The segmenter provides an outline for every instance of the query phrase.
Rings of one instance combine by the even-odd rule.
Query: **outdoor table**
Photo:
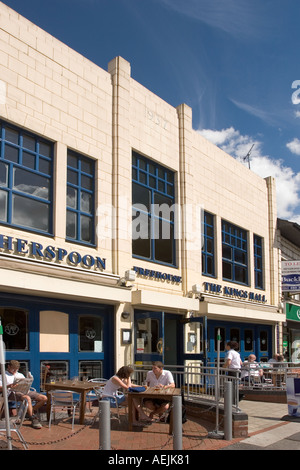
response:
[[[264,378],[269,379],[274,387],[281,387],[283,382],[285,382],[285,380],[287,369],[284,368],[272,369],[271,368],[267,370],[263,369],[264,371]]]
[[[47,393],[47,419],[49,420],[50,416],[51,404],[51,399],[50,390],[61,390],[72,391],[76,393],[80,394],[80,411],[79,418],[80,424],[84,424],[85,411],[86,405],[86,397],[87,393],[91,391],[96,387],[100,385],[105,385],[99,383],[84,381],[76,381],[68,380],[61,382],[45,383],[45,389]]]
[[[128,392],[128,415],[129,431],[132,431],[132,426],[133,408],[132,399],[162,399],[166,401],[172,402],[173,396],[181,396],[181,389],[177,388],[168,388],[164,389],[160,388],[160,389],[153,387],[149,387],[143,392]],[[173,413],[171,408],[170,415],[169,434],[172,434],[173,428]]]
[[[283,369],[279,370],[275,370],[271,372],[272,382],[275,387],[281,387],[284,382],[285,384],[286,371]]]

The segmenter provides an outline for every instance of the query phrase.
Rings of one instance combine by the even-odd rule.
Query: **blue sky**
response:
[[[271,175],[276,178],[278,199],[278,216],[300,224],[300,63],[299,59],[300,43],[300,0],[50,0],[3,0],[6,4],[28,19],[91,60],[105,70],[109,61],[119,54],[131,63],[132,77],[173,106],[185,103],[193,108],[193,127],[237,159],[243,160],[252,146],[250,169],[263,177]]]

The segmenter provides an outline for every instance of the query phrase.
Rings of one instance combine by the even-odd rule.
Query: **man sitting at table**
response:
[[[28,408],[27,413],[34,429],[41,429],[42,427],[35,413],[38,409],[46,404],[47,400],[46,396],[35,391],[29,391],[28,394],[24,394],[18,391],[14,393],[13,392],[16,387],[15,380],[25,378],[25,376],[19,372],[20,365],[19,361],[11,360],[8,364],[7,369],[5,372],[6,383],[8,396],[8,400],[14,401],[15,399],[20,400],[26,399],[28,403]],[[3,390],[2,383],[4,377],[0,376],[0,392],[4,391]],[[32,401],[36,404],[33,407]]]
[[[152,363],[152,371],[147,372],[146,381],[147,386],[152,387],[164,389],[169,388],[175,388],[175,385],[173,377],[170,371],[164,369],[163,365],[160,361],[156,361]],[[169,406],[169,402],[163,399],[144,399],[144,406],[151,411],[149,417],[149,418],[153,420],[154,414],[158,414],[159,418],[164,421],[163,414],[168,410]]]
[[[252,384],[264,382],[263,374],[263,370],[260,365],[260,364],[256,362],[256,357],[253,353],[248,356],[248,360],[244,361],[241,371],[241,378],[242,382],[247,382]]]

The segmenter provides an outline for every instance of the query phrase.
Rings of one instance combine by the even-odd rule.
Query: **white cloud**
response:
[[[231,35],[236,36],[241,40],[242,36],[255,39],[262,38],[265,32],[273,29],[270,18],[267,24],[264,20],[266,13],[265,5],[261,1],[237,0],[208,0],[159,0],[167,7],[196,21],[204,23],[212,27],[223,31]]]
[[[286,144],[287,148],[293,153],[297,155],[300,155],[300,140],[298,138],[294,138],[292,141]]]
[[[254,116],[260,119],[265,123],[272,125],[279,125],[279,124],[282,120],[282,109],[280,115],[277,115],[276,113],[268,111],[265,110],[255,106],[247,104],[248,103],[243,103],[234,99],[230,100],[240,109],[241,109],[249,114]]]
[[[250,156],[250,162],[251,170],[262,177],[272,176],[276,179],[277,201],[277,205],[278,217],[299,223],[300,225],[300,173],[296,173],[290,168],[284,165],[284,161],[277,159],[273,159],[262,153],[262,142],[254,139],[250,136],[246,135],[241,135],[239,131],[231,127],[220,131],[208,129],[204,129],[197,131],[203,136],[221,148],[227,153],[246,165],[249,164],[244,159],[254,143]],[[300,149],[300,141],[293,144]],[[299,139],[294,139],[294,142]]]

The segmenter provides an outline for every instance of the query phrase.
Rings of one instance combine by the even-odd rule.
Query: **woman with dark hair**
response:
[[[131,379],[131,375],[134,370],[129,366],[123,366],[118,370],[116,374],[109,379],[105,385],[103,392],[104,399],[110,400],[112,406],[116,405],[115,404],[114,398],[109,398],[112,396],[116,398],[118,405],[127,402],[127,397],[122,393],[117,393],[120,388],[124,390],[134,387],[138,387],[138,385],[132,384]],[[137,426],[142,427],[146,425],[140,421],[152,422],[143,410],[142,411],[141,405],[138,399],[133,399],[133,423],[132,421],[133,426]],[[136,415],[138,415],[139,421],[136,420]],[[105,395],[109,395],[106,398]]]

